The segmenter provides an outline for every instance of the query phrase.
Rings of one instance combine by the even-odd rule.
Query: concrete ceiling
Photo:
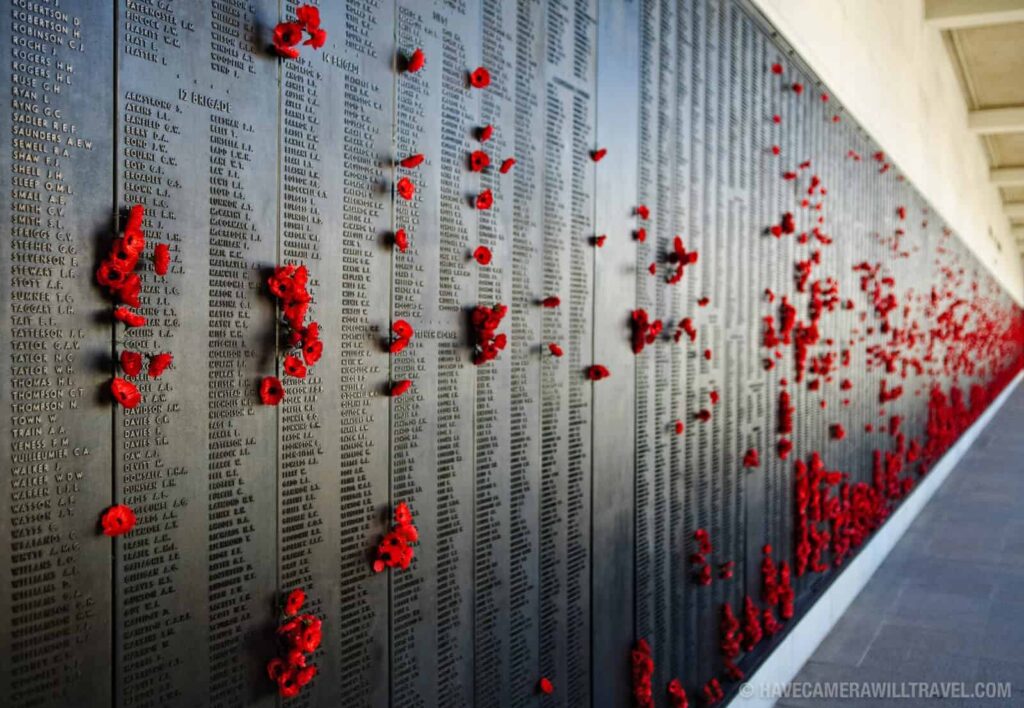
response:
[[[942,31],[963,87],[969,113],[969,124],[985,145],[991,167],[991,180],[998,185],[1019,246],[1024,252],[1024,0],[925,0],[925,18],[928,23]]]

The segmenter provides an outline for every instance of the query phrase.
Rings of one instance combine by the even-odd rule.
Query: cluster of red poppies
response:
[[[383,538],[378,545],[376,558],[373,564],[374,572],[381,572],[386,568],[400,568],[404,570],[408,568],[414,556],[412,545],[418,541],[418,532],[412,521],[412,514],[406,502],[399,502],[396,506],[394,512],[394,522],[392,528]]]
[[[284,600],[282,611],[286,619],[278,628],[276,632],[280,649],[280,655],[271,659],[266,666],[268,677],[277,685],[279,695],[284,698],[291,698],[299,694],[302,688],[314,678],[317,672],[316,666],[308,662],[309,655],[316,651],[322,641],[322,620],[313,614],[299,614],[306,600],[305,592],[301,589],[293,589]]]
[[[711,584],[713,579],[712,567],[710,562],[709,557],[713,550],[709,533],[704,528],[699,528],[694,532],[693,536],[698,545],[698,550],[689,556],[689,562],[695,573],[695,577],[696,581],[699,585],[706,586]]]
[[[474,308],[471,315],[471,324],[473,329],[475,348],[473,363],[479,365],[494,360],[507,344],[507,338],[505,334],[496,332],[508,310],[508,306],[498,303],[491,307],[479,305]]]
[[[683,317],[679,322],[673,335],[674,342],[680,342],[683,334],[686,334],[691,342],[695,342],[697,335],[697,331],[692,319],[689,317]]]
[[[140,277],[135,271],[146,245],[142,224],[144,217],[144,206],[135,204],[130,210],[123,235],[115,240],[108,255],[97,268],[96,281],[123,304],[114,310],[114,318],[130,328],[145,326],[147,319],[129,308],[139,308],[142,285]],[[126,378],[115,376],[110,385],[111,394],[117,402],[126,408],[134,408],[141,402],[142,396],[135,384],[127,379],[140,375],[143,368],[143,354],[123,349],[119,356],[120,366]],[[157,378],[174,362],[170,353],[159,353],[148,356],[147,376]],[[154,249],[154,272],[163,277],[168,272],[170,261],[169,247],[165,244],[157,244]]]
[[[724,692],[718,679],[713,677],[702,687],[702,694],[706,705],[714,705],[721,701],[724,697]]]
[[[741,626],[729,603],[724,603],[722,607],[722,618],[720,622],[720,651],[726,671],[731,679],[736,680],[742,679],[742,671],[734,664],[735,659],[739,656],[742,638]]]
[[[663,325],[662,320],[658,319],[652,321],[645,309],[640,308],[633,310],[631,319],[633,332],[632,339],[632,347],[634,354],[640,354],[646,345],[653,344],[661,333],[663,329]]]
[[[266,279],[269,291],[280,302],[284,328],[283,339],[285,356],[282,365],[285,375],[302,380],[322,356],[323,347],[317,322],[306,323],[306,318],[312,298],[308,291],[308,271],[305,265],[296,266],[290,264],[275,268],[274,273]],[[276,377],[268,375],[261,380],[259,391],[261,401],[267,405],[276,405],[286,396],[282,382]]]
[[[652,684],[652,679],[654,671],[654,662],[651,648],[646,639],[640,638],[631,651],[632,693],[635,708],[653,708],[654,704]]]
[[[759,454],[757,448],[750,448],[745,452],[743,459],[743,465],[747,468],[757,468],[760,464]]]
[[[273,33],[273,47],[276,53],[283,58],[294,59],[299,57],[299,44],[317,49],[324,47],[328,33],[320,27],[321,21],[319,9],[311,5],[301,5],[296,10],[296,19],[292,21],[282,22],[275,26]],[[302,41],[305,35],[309,35],[307,39]]]
[[[670,264],[674,265],[674,271],[667,277],[666,282],[673,285],[681,281],[684,275],[686,265],[693,265],[698,261],[699,253],[695,251],[687,251],[682,241],[681,237],[677,235],[673,240],[673,250],[668,254],[667,259]]]

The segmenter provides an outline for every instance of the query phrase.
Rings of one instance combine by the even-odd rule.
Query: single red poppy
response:
[[[802,94],[804,88],[803,84],[798,82],[793,84],[792,85],[792,90],[798,95]]]
[[[647,233],[645,228],[639,226],[634,232],[634,237],[637,242],[646,242]]]
[[[159,353],[150,358],[147,375],[151,378],[158,378],[173,362],[173,356],[169,353]]]
[[[635,207],[635,212],[637,216],[643,220],[648,220],[650,212],[648,206],[641,204]]]
[[[837,440],[841,440],[845,438],[846,434],[845,429],[843,425],[838,423],[830,426],[830,434],[832,439]]]
[[[470,73],[469,80],[471,86],[475,88],[482,89],[488,86],[491,80],[490,73],[486,68],[481,66]]]
[[[829,95],[826,93],[822,93],[821,96],[821,101],[824,102],[828,102],[829,100]]]
[[[604,365],[596,364],[587,368],[587,377],[592,381],[599,381],[611,376],[609,371]]]
[[[473,253],[473,258],[481,265],[490,265],[492,258],[492,254],[489,248],[481,245],[476,248]]]
[[[119,377],[115,377],[111,383],[111,392],[116,401],[124,407],[130,409],[136,407],[141,401],[141,395],[135,385],[129,381]]]
[[[404,379],[393,382],[390,387],[389,394],[392,397],[397,397],[402,395],[408,391],[412,386],[412,381],[408,379]]]
[[[648,270],[651,275],[656,275],[657,273],[657,265],[655,262],[651,262],[648,267]]]
[[[101,526],[103,534],[110,537],[116,537],[130,532],[136,523],[136,516],[132,509],[125,505],[118,504],[110,507],[101,515]]]
[[[480,150],[476,150],[471,153],[469,157],[469,167],[472,172],[481,172],[490,165],[490,159],[486,152]]]
[[[538,683],[538,687],[541,693],[548,695],[552,694],[554,690],[553,684],[547,677],[542,677]]]
[[[144,206],[140,204],[135,204],[130,208],[125,227],[125,232],[134,231],[140,231],[141,229],[144,217]]]
[[[493,203],[493,195],[490,189],[484,189],[476,198],[475,205],[478,210],[486,210],[490,209]]]
[[[562,348],[556,343],[553,342],[548,344],[548,348],[552,355],[556,357],[562,357],[564,353]]]
[[[403,168],[412,169],[418,167],[425,159],[424,154],[413,154],[401,160],[400,164]]]
[[[710,420],[712,416],[711,412],[707,409],[701,409],[695,413],[695,418],[702,422],[706,422]]]
[[[126,350],[121,352],[119,359],[121,368],[127,376],[136,376],[142,371],[142,357],[140,353]]]
[[[415,191],[415,186],[413,182],[406,177],[402,177],[396,184],[396,192],[405,200],[410,200],[413,198]]]
[[[293,59],[299,57],[299,51],[295,48],[303,38],[303,26],[297,22],[281,22],[275,28],[273,34],[273,45],[276,52],[282,57]]]
[[[267,662],[266,668],[267,674],[270,679],[276,683],[281,675],[287,668],[287,663],[280,658],[276,657]]]
[[[712,358],[712,350],[710,349],[705,349],[703,353],[705,360],[711,360]]]
[[[509,172],[516,163],[515,159],[511,157],[504,159],[498,171],[502,174],[505,174]]]
[[[759,456],[757,448],[750,448],[745,454],[743,460],[744,466],[748,468],[755,468],[759,466]]]
[[[310,366],[314,365],[318,362],[322,355],[323,349],[323,345],[322,341],[315,339],[304,342],[303,351],[303,358],[306,364]]]
[[[679,435],[683,434],[685,430],[685,423],[681,420],[677,419],[674,424],[675,434]]]
[[[311,47],[314,49],[320,49],[325,45],[327,34],[326,30],[319,28],[317,28],[309,31],[309,37],[303,44]]]
[[[698,306],[703,307],[707,306],[710,302],[710,298],[705,296],[706,297],[703,297],[699,298],[697,302]]]
[[[296,18],[304,27],[307,31],[311,31],[320,27],[321,19],[318,7],[306,4],[296,8]]]
[[[284,358],[283,366],[285,373],[290,376],[297,378],[305,378],[308,369],[301,359],[293,355],[289,355]]]
[[[783,66],[779,63],[772,63],[771,69],[772,73],[780,76],[783,72]]]
[[[491,124],[488,124],[479,129],[478,136],[478,140],[481,142],[486,142],[492,137],[494,128]]]
[[[154,251],[154,268],[157,275],[167,275],[170,262],[170,253],[168,244],[156,244]]]
[[[291,698],[299,694],[300,688],[298,681],[298,668],[290,667],[282,671],[277,680],[279,696],[283,698]]]
[[[399,337],[408,339],[414,335],[414,331],[411,325],[405,319],[400,319],[393,322],[391,329]]]
[[[117,307],[114,312],[114,318],[119,321],[123,322],[127,327],[142,327],[148,322],[144,316],[134,313],[126,307]]]
[[[398,229],[393,236],[393,240],[396,247],[403,253],[407,250],[409,243],[407,235],[404,229]]]
[[[781,154],[781,150],[780,146],[776,145],[772,145],[771,150],[772,154],[777,156]]]
[[[592,238],[592,242],[595,247],[602,248],[607,238],[607,235],[600,235]]]
[[[595,150],[591,152],[591,158],[594,163],[598,162],[602,160],[606,156],[607,152],[607,148],[601,148]]]
[[[118,297],[126,304],[137,309],[140,305],[139,296],[141,293],[141,280],[137,274],[131,272],[124,280],[117,292]]]
[[[396,354],[404,350],[410,342],[410,339],[401,337],[396,337],[389,345],[389,353]]]
[[[561,301],[558,296],[548,296],[542,300],[542,306],[546,308],[555,308],[559,307]]]
[[[296,588],[289,593],[284,603],[284,612],[286,616],[291,616],[297,614],[301,609],[306,599],[306,593],[300,588]]]
[[[300,687],[307,685],[315,676],[317,672],[317,667],[314,665],[308,665],[297,670],[297,682]]]
[[[407,60],[405,70],[409,73],[415,73],[422,69],[425,63],[425,56],[421,48],[417,48]]]
[[[276,405],[285,397],[285,391],[280,381],[276,377],[268,376],[262,379],[259,392],[262,403],[266,405]]]

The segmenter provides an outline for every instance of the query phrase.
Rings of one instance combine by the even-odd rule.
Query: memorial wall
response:
[[[888,158],[756,12],[739,0],[325,0],[316,6],[273,0],[13,0],[0,16],[4,92],[0,261],[1,375],[0,704],[7,706],[679,706],[724,702],[1022,365],[1023,315]]]

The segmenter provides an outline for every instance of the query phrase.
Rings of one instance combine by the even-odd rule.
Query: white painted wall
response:
[[[907,178],[919,189],[970,248],[1018,302],[1024,304],[1024,270],[998,191],[988,181],[988,165],[981,140],[968,131],[966,104],[939,31],[924,24],[923,0],[752,0],[826,83],[831,91],[878,142]],[[990,228],[1002,251],[988,233]]]

